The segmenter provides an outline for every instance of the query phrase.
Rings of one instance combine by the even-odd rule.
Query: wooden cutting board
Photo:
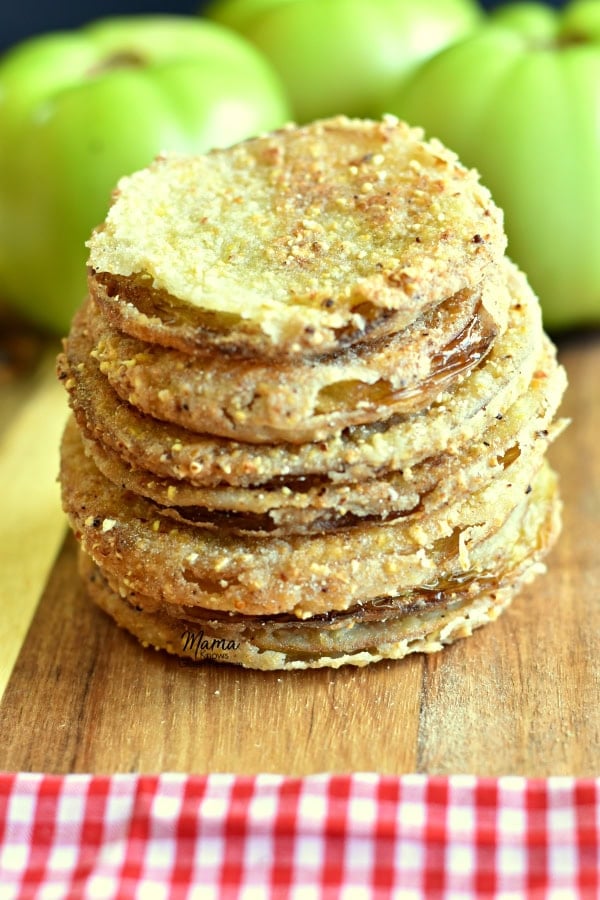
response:
[[[53,501],[46,500],[44,540],[30,541],[31,530],[19,533],[21,507],[38,509],[39,480],[17,439],[0,459],[1,482],[8,499],[0,541],[13,539],[13,551],[0,557],[2,585],[9,570],[13,594],[4,597],[2,608],[24,627],[0,630],[0,658],[11,668],[0,708],[0,770],[101,773],[166,771],[306,774],[321,771],[371,771],[400,774],[408,772],[587,776],[600,774],[600,334],[563,340],[560,353],[572,383],[562,409],[574,422],[552,450],[552,458],[561,475],[565,506],[563,535],[549,562],[549,573],[524,592],[497,622],[438,654],[367,667],[290,673],[255,673],[217,664],[194,667],[153,651],[145,651],[86,601],[76,577],[74,544]],[[41,429],[40,412],[50,400],[59,408],[47,359],[33,387],[4,386],[0,410],[6,417],[0,435],[11,443],[10,418],[19,411],[19,441],[32,453],[48,433],[45,454],[55,454],[58,413],[53,414],[51,428]],[[37,607],[26,637],[27,604],[15,587]],[[35,588],[44,558],[44,590]],[[38,404],[27,421],[27,400]]]

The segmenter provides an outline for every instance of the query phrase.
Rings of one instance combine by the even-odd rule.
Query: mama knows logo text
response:
[[[182,648],[183,652],[193,655],[194,659],[205,658],[226,658],[227,653],[239,650],[240,643],[234,640],[210,636],[206,636],[203,630],[198,631],[186,630],[181,635]]]

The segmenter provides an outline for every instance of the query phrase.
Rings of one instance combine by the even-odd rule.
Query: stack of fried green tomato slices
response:
[[[502,216],[478,178],[441,144],[389,116],[377,122],[339,118],[280,130],[200,157],[165,156],[119,183],[107,217],[90,238],[89,296],[75,318],[58,365],[73,412],[63,439],[61,473],[64,506],[80,546],[80,570],[94,601],[144,644],[195,660],[212,660],[267,670],[356,665],[438,649],[497,617],[521,587],[539,573],[561,526],[556,478],[546,462],[547,447],[565,424],[555,416],[567,381],[542,327],[539,304],[522,273],[507,258]]]

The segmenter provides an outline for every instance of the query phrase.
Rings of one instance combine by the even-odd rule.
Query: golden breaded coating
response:
[[[545,466],[529,494],[486,548],[490,569],[483,568],[481,559],[471,570],[452,570],[453,558],[441,559],[439,568],[419,585],[410,587],[393,597],[358,598],[358,603],[341,612],[328,612],[308,618],[280,615],[227,613],[179,604],[140,592],[128,582],[107,574],[102,565],[95,565],[85,552],[80,555],[80,567],[92,600],[146,645],[197,661],[210,660],[266,670],[335,667],[347,664],[360,666],[383,659],[400,659],[412,652],[436,652],[460,637],[470,636],[474,629],[496,619],[520,588],[545,570],[542,561],[553,545],[560,530],[560,508],[554,476]]]
[[[511,263],[506,263],[506,276],[511,298],[508,326],[481,364],[449,394],[443,394],[425,415],[391,417],[387,422],[351,427],[325,440],[297,445],[283,444],[258,445],[199,434],[142,414],[116,396],[99,370],[95,352],[95,337],[89,327],[85,308],[78,313],[59,361],[59,373],[69,393],[69,401],[82,431],[116,451],[125,462],[160,476],[204,487],[246,487],[268,485],[276,480],[280,488],[311,475],[342,484],[380,477],[385,472],[413,467],[426,459],[478,439],[487,426],[528,388],[536,368],[543,370],[553,362],[555,352],[542,332],[539,304],[523,275]]]
[[[441,579],[457,579],[469,572],[495,572],[499,559],[507,559],[506,568],[514,569],[518,534],[532,501],[555,494],[555,477],[545,464],[535,473],[519,458],[507,471],[502,466],[496,479],[474,495],[462,494],[426,520],[371,524],[323,535],[296,535],[268,538],[240,537],[167,521],[146,499],[122,490],[104,477],[85,453],[77,429],[66,428],[62,446],[61,477],[64,509],[83,550],[108,574],[127,587],[164,602],[251,615],[290,613],[302,618],[342,609],[383,596],[397,596],[408,590]]]
[[[455,641],[472,635],[474,630],[496,620],[520,588],[542,572],[544,567],[534,561],[492,587],[483,580],[452,590],[440,591],[434,600],[417,590],[405,608],[395,609],[384,602],[377,606],[353,608],[350,612],[301,621],[278,618],[194,616],[191,610],[174,610],[168,606],[148,609],[147,598],[133,592],[112,587],[96,565],[82,553],[80,560],[80,572],[92,600],[121,626],[133,635],[146,647],[161,649],[194,662],[232,663],[248,668],[266,671],[335,668],[345,665],[363,666],[386,659],[400,659],[415,652],[436,653]],[[548,522],[539,532],[546,547],[554,537],[559,524],[553,520],[555,509],[548,510]]]
[[[186,481],[162,478],[137,466],[129,465],[113,450],[82,432],[85,450],[103,474],[115,484],[153,501],[158,513],[172,517],[181,522],[233,534],[279,535],[326,532],[343,528],[347,530],[367,522],[388,522],[409,516],[426,521],[443,505],[454,502],[457,497],[479,491],[518,460],[524,461],[531,472],[536,471],[550,441],[555,439],[565,425],[564,421],[553,422],[567,381],[563,370],[556,362],[549,347],[546,357],[540,362],[526,391],[499,417],[494,417],[480,437],[447,453],[431,457],[416,466],[379,475],[363,481],[347,483],[317,477],[300,479],[296,483],[267,485],[261,488],[197,487]]]
[[[195,158],[172,155],[158,158],[150,167],[121,180],[106,219],[89,241],[90,292],[110,311],[121,329],[137,337],[184,349],[210,346],[259,355],[325,353],[367,335],[399,331],[431,306],[479,282],[501,259],[506,245],[501,214],[475,173],[464,168],[453,154],[436,141],[424,141],[422,132],[390,117],[377,122],[339,118],[291,127]]]
[[[485,284],[480,292],[461,292],[423,315],[402,332],[380,340],[351,347],[331,357],[317,357],[280,363],[249,359],[232,366],[231,359],[220,354],[197,355],[160,347],[123,335],[108,326],[96,328],[99,333],[93,353],[110,384],[122,399],[158,420],[175,422],[188,430],[255,443],[287,442],[296,444],[326,439],[352,425],[385,421],[393,415],[421,410],[462,380],[489,352],[500,328],[487,311],[481,296],[490,293],[502,296],[506,308],[511,298],[505,285]],[[99,322],[96,311],[90,307],[86,320],[91,330]]]

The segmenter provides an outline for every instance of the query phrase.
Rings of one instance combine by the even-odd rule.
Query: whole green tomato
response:
[[[240,31],[268,57],[281,76],[292,102],[294,117],[301,122],[342,113],[351,116],[372,116],[383,96],[387,95],[413,67],[442,47],[469,32],[480,20],[482,14],[475,0],[364,0],[215,0],[205,12],[208,16]]]
[[[120,177],[147,165],[156,155],[164,151],[201,152],[215,146],[223,146],[280,125],[291,117],[279,78],[259,52],[243,38],[221,26],[192,17],[149,17],[107,19],[80,30],[33,38],[9,52],[0,65],[0,296],[22,310],[34,321],[54,331],[64,332],[86,292],[85,242],[94,226],[103,220],[110,201],[110,194]]]
[[[575,0],[560,13],[536,3],[516,4],[502,8],[476,34],[444,50],[425,63],[385,105],[385,110],[424,127],[429,136],[436,136],[457,152],[464,163],[477,168],[497,203],[504,208],[509,254],[526,272],[541,301],[546,327],[555,330],[600,323],[600,0]]]

